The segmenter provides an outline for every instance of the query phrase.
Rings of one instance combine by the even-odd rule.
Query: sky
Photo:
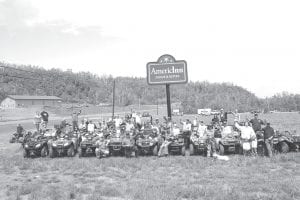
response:
[[[217,0],[211,1],[189,0],[92,0],[0,0],[0,61],[9,63],[38,65],[47,69],[54,68],[71,69],[75,72],[86,71],[101,75],[146,77],[146,63],[155,62],[162,54],[171,54],[178,60],[186,60],[188,69],[189,81],[229,82],[247,89],[259,97],[268,97],[284,91],[291,93],[300,93],[300,80],[299,76],[300,58],[300,1],[256,0],[249,1],[237,0]]]

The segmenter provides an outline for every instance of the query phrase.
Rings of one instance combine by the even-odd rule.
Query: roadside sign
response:
[[[164,55],[159,58],[157,62],[151,62],[147,63],[147,81],[149,85],[174,84],[187,83],[188,81],[187,64],[185,60],[176,61],[173,56],[169,55]]]
[[[170,55],[166,54],[167,55],[162,55],[158,60],[157,62],[151,62],[147,63],[147,81],[149,85],[166,85],[167,108],[168,117],[170,120],[172,116],[171,109],[170,88],[170,84],[180,84],[187,83],[188,81],[187,65],[186,61],[182,60],[176,61],[174,57]]]

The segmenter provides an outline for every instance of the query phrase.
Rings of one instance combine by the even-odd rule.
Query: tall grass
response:
[[[92,199],[162,199],[236,199],[300,199],[299,187],[300,179],[300,154],[294,153],[283,155],[277,155],[272,158],[232,156],[228,162],[198,156],[186,157],[176,156],[164,158],[144,157],[128,159],[119,157],[99,160],[95,158],[80,158],[36,159],[23,159],[20,155],[1,157],[1,171],[3,178],[7,178],[7,187],[4,195],[11,199]],[[14,166],[12,171],[3,165]]]

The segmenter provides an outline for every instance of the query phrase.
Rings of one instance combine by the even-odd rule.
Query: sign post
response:
[[[184,84],[188,82],[187,65],[186,61],[182,60],[180,60],[176,61],[174,57],[170,55],[166,54],[167,55],[162,55],[158,60],[157,62],[151,62],[147,63],[147,81],[149,85],[166,85],[167,108],[168,118],[172,119],[171,118],[171,109],[170,88],[170,84]]]

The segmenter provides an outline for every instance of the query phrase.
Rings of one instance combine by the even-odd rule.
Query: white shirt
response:
[[[87,128],[88,132],[94,132],[95,130],[95,125],[93,123],[89,123]]]
[[[197,120],[195,118],[193,121],[193,126],[197,126]]]
[[[225,137],[233,132],[232,129],[232,127],[231,126],[227,126],[225,127],[224,127],[221,133],[222,137]]]
[[[118,128],[122,122],[122,119],[118,118],[116,118],[115,120],[114,118],[116,128]]]
[[[126,126],[126,131],[132,131],[130,130],[134,129],[134,125],[130,123],[127,123]]]
[[[235,123],[235,125],[241,132],[241,138],[246,140],[250,140],[249,139],[254,137],[255,135],[255,133],[252,127],[250,126],[241,126],[237,123]]]
[[[191,131],[192,127],[190,123],[183,122],[183,131]]]
[[[199,125],[198,130],[199,131],[197,131],[200,137],[202,137],[204,134],[207,128],[207,126],[205,125]]]
[[[175,136],[178,136],[180,133],[180,129],[175,127],[174,127],[172,132],[173,132],[174,137]]]
[[[140,116],[134,113],[133,112],[132,117],[135,118],[135,122],[138,124],[141,124],[141,120]]]

